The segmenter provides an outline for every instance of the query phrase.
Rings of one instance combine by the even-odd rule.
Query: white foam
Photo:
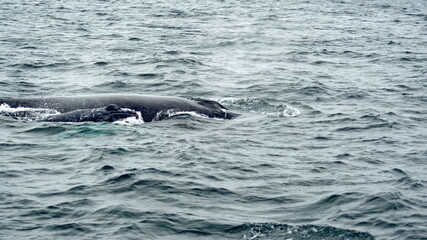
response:
[[[19,119],[29,120],[32,121],[36,121],[50,115],[60,114],[61,113],[53,109],[41,108],[18,107],[15,108],[11,107],[7,104],[4,103],[0,105],[0,113],[9,116]]]
[[[222,104],[225,103],[235,103],[241,100],[247,100],[247,98],[243,98],[231,97],[223,97],[225,98],[215,99],[214,100]]]
[[[192,111],[178,111],[171,115],[171,117],[181,115],[189,115],[193,117],[208,118],[210,118],[206,115],[202,114]]]
[[[287,106],[287,108],[283,110],[283,116],[286,117],[296,117],[300,115],[301,113],[298,109],[290,106]]]
[[[180,111],[173,109],[168,109],[170,110],[162,111],[158,112],[154,118],[153,121],[157,121],[168,118],[176,116],[184,115],[188,115],[193,117],[204,118],[208,118],[210,117],[204,114],[198,113],[194,111]],[[217,119],[221,119],[219,118],[214,118]]]
[[[276,106],[262,100],[249,98],[245,97],[226,97],[219,99],[215,99],[222,104],[234,105],[237,108],[246,110],[250,112],[264,115],[282,117],[296,117],[302,114],[301,113],[300,110],[294,107],[287,105],[283,106],[283,105]]]
[[[141,112],[137,111],[134,112],[139,116],[137,117],[128,117],[128,118],[112,122],[114,123],[112,124],[125,125],[132,126],[136,125],[140,125],[144,124],[144,120],[143,120]],[[125,108],[121,108],[121,110],[124,110],[135,111],[130,109]]]
[[[21,107],[13,108],[8,105],[9,104],[4,103],[0,105],[0,112],[9,113],[21,112],[28,111],[45,111],[50,109],[35,108]]]

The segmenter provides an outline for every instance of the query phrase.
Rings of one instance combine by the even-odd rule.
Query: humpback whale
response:
[[[216,101],[203,99],[197,100],[192,100],[176,97],[136,95],[113,95],[72,96],[64,97],[44,97],[22,98],[0,98],[0,104],[6,104],[12,108],[24,107],[25,108],[48,109],[57,111],[59,113],[38,119],[41,121],[58,122],[72,122],[95,121],[93,122],[107,121],[111,122],[130,117],[142,117],[144,122],[159,121],[173,116],[187,114],[195,114],[211,118],[232,119],[240,114],[229,112],[226,108]]]

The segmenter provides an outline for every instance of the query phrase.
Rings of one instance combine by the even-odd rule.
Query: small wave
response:
[[[101,171],[105,172],[114,171],[115,169],[113,166],[109,165],[105,165],[98,170]]]
[[[238,109],[245,110],[250,112],[259,113],[263,115],[282,117],[296,117],[302,114],[301,113],[300,110],[292,106],[286,105],[273,105],[264,100],[260,99],[255,99],[243,97],[242,98],[232,97],[225,97],[227,98],[214,99],[224,105],[231,106]]]
[[[79,234],[86,234],[91,232],[93,231],[89,228],[77,223],[68,223],[64,224],[55,224],[44,227],[46,228],[44,229],[48,231],[61,232],[61,235],[66,236],[75,236]]]
[[[297,92],[302,95],[312,96],[323,95],[327,95],[327,88],[321,84],[317,85],[319,86],[308,86],[298,89]]]
[[[162,74],[150,73],[143,73],[136,75],[140,78],[149,80],[147,79],[158,79],[163,77],[163,75]]]
[[[40,135],[52,135],[59,134],[67,130],[67,128],[60,126],[43,126],[41,127],[37,127],[24,131],[26,133],[30,133]]]
[[[195,65],[201,66],[205,65],[204,63],[198,60],[197,60],[190,58],[178,58],[176,59],[171,59],[163,61],[166,63],[175,64],[176,64],[192,66],[197,66]]]
[[[132,41],[142,41],[142,39],[137,37],[131,37],[127,40]]]
[[[119,176],[116,176],[112,178],[107,180],[106,183],[114,184],[119,183],[123,183],[121,182],[132,180],[134,178],[135,174],[133,173],[126,173]]]
[[[94,65],[101,66],[105,66],[109,64],[108,62],[102,61],[98,61],[100,62],[95,62]]]
[[[291,239],[295,240],[312,239],[335,240],[373,240],[374,238],[372,235],[366,232],[337,228],[329,226],[309,225],[292,225],[284,224],[262,223],[255,224],[244,224],[231,229],[229,232],[234,233],[241,233],[241,239],[249,239],[253,240],[258,239]]]
[[[122,81],[116,81],[108,82],[100,84],[94,86],[94,88],[100,88],[115,89],[128,88],[132,87],[127,83]]]
[[[46,63],[41,62],[37,63],[24,63],[11,65],[12,67],[22,69],[33,69],[50,68],[55,68],[57,67],[69,65],[69,63],[62,62],[52,63]]]

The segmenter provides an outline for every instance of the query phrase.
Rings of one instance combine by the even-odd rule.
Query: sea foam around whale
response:
[[[45,117],[53,115],[60,114],[60,112],[56,110],[52,109],[39,108],[35,108],[21,107],[13,108],[8,105],[9,104],[4,104],[4,103],[0,105],[0,114],[12,117],[16,119],[32,121],[38,121],[44,118]]]
[[[7,104],[0,104],[0,114],[14,118],[19,120],[34,121],[43,121],[44,118],[54,115],[60,114],[62,113],[54,109],[42,108],[16,107],[16,108],[11,107]],[[136,117],[130,117],[123,119],[112,122],[115,124],[124,125],[140,125],[144,123],[141,112],[135,111],[138,116]],[[131,109],[121,108],[121,110],[128,111],[132,111]]]

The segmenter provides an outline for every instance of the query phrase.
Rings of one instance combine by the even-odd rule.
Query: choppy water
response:
[[[427,239],[427,123],[427,4],[425,0],[398,1],[373,0],[217,1],[129,1],[2,1],[0,5],[0,97],[53,96],[106,93],[130,93],[216,99],[232,110],[244,114],[235,120],[219,120],[194,117],[181,117],[158,122],[130,125],[103,123],[43,123],[0,116],[0,239],[374,239]]]

